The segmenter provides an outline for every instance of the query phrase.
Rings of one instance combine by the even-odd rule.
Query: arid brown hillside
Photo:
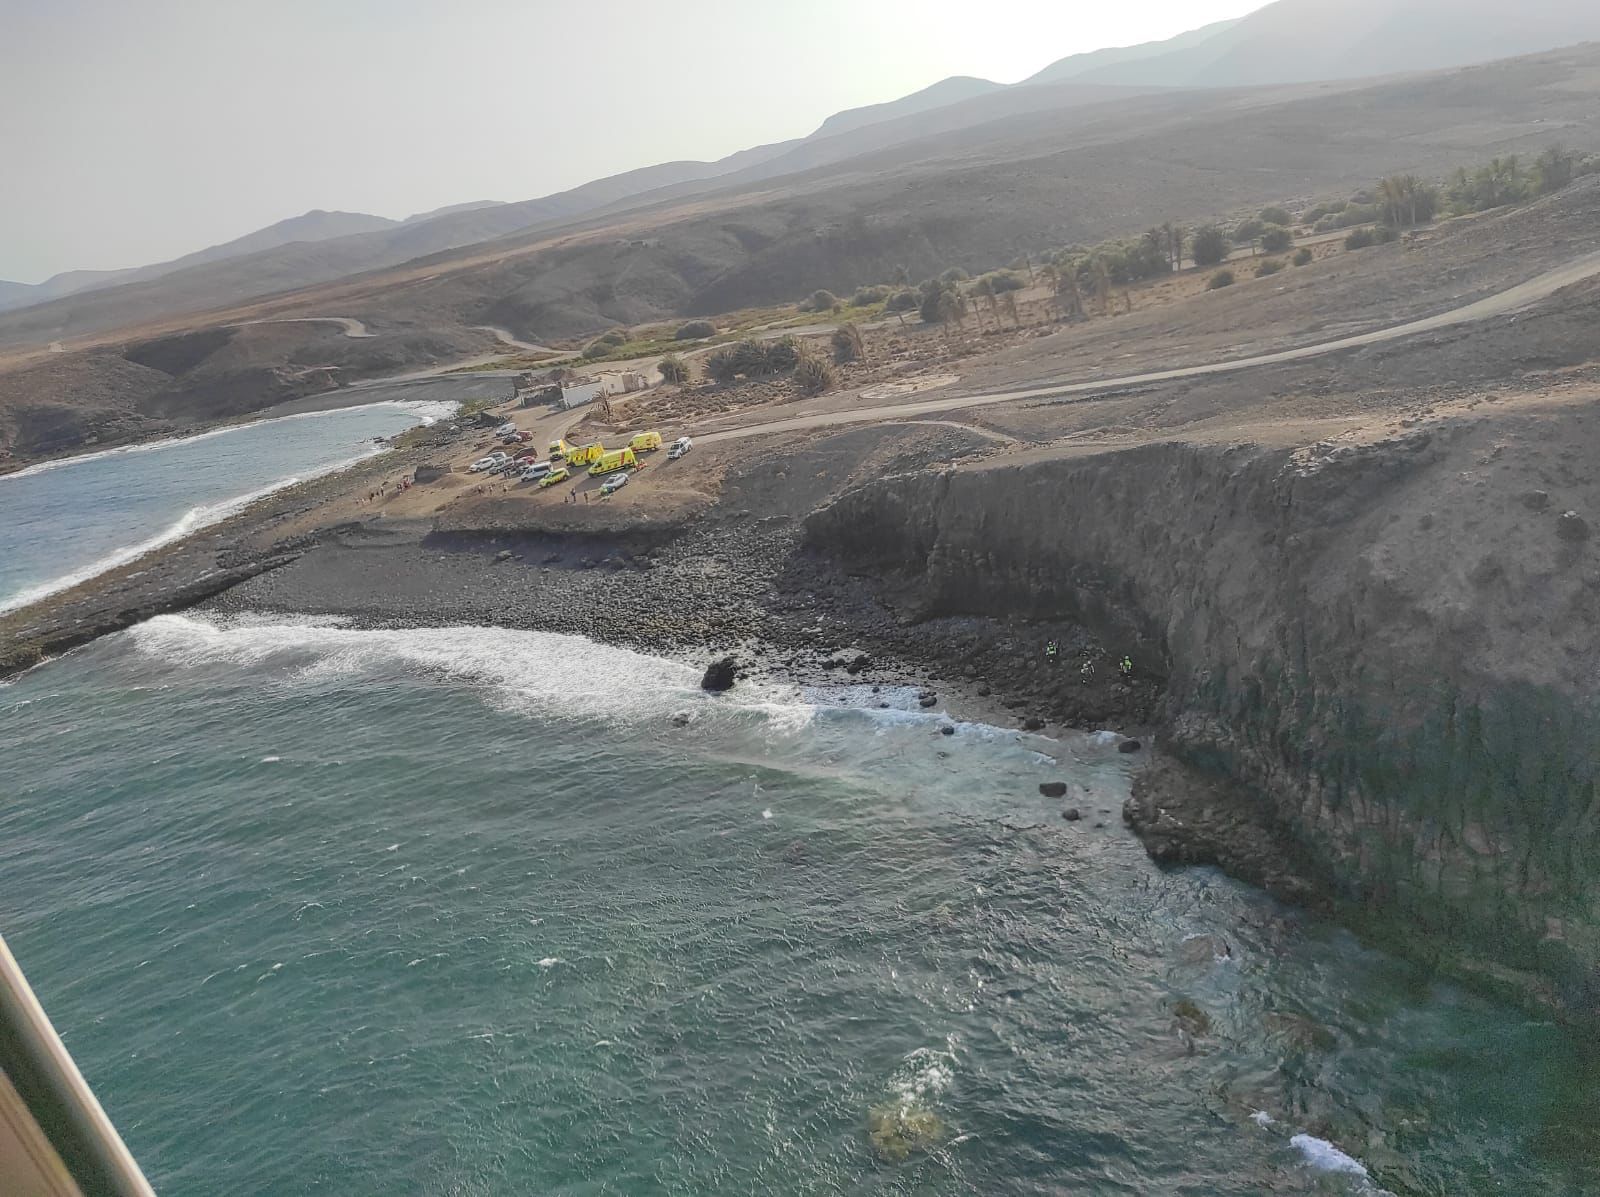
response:
[[[1067,120],[1054,113],[1033,113],[793,177],[754,196],[736,189],[698,200],[688,213],[669,207],[630,215],[627,236],[606,237],[597,222],[584,242],[549,250],[535,238],[499,243],[492,259],[454,270],[449,255],[430,262],[426,282],[392,287],[376,275],[350,313],[377,320],[402,314],[411,321],[495,322],[536,340],[583,334],[605,326],[684,313],[715,313],[888,279],[901,267],[916,278],[956,265],[975,271],[1006,263],[1022,253],[1137,232],[1168,219],[1191,222],[1276,201],[1342,196],[1392,170],[1439,175],[1497,154],[1532,154],[1557,139],[1579,148],[1600,148],[1600,133],[1587,118],[1600,95],[1600,47],[1345,91],[1312,92],[1284,102],[1280,92],[1205,93],[1204,101],[1152,95],[1078,110]]]
[[[487,349],[485,324],[543,344],[625,324],[794,300],[821,286],[840,291],[907,273],[915,279],[956,265],[975,272],[1009,262],[1021,254],[1130,234],[1169,220],[1187,223],[1254,210],[1266,203],[1342,198],[1386,172],[1407,171],[1438,177],[1497,155],[1532,154],[1559,140],[1578,150],[1600,150],[1600,132],[1589,118],[1600,96],[1600,46],[1583,48],[1364,87],[1347,85],[1136,96],[1072,109],[1021,114],[786,177],[528,232],[220,310],[203,270],[85,296],[68,311],[54,304],[0,317],[0,355],[10,348],[10,373],[0,373],[0,438],[23,454],[60,451],[90,436],[126,438],[129,415],[202,422],[324,387],[331,379],[399,371]],[[359,340],[339,336],[332,325],[281,325],[237,339],[196,371],[131,385],[127,345],[261,317],[353,317],[377,335]],[[60,339],[69,359],[89,351],[90,361],[41,360],[47,341]],[[150,318],[171,304],[194,309],[190,316]],[[204,270],[246,269],[248,258]],[[304,251],[326,254],[345,239]]]

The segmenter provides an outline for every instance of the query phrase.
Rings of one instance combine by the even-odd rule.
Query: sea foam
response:
[[[0,614],[24,607],[57,593],[70,589],[92,578],[131,563],[198,530],[231,517],[255,502],[299,482],[299,477],[287,477],[262,488],[224,500],[191,508],[165,529],[144,541],[119,549],[72,572],[28,588],[0,600]],[[331,467],[337,469],[373,455],[368,453]]]
[[[215,664],[281,668],[288,679],[318,680],[398,671],[423,673],[487,687],[507,707],[527,713],[627,717],[670,712],[698,693],[699,673],[693,666],[556,633],[470,626],[405,629],[362,629],[322,620],[253,616],[218,619],[187,614],[157,616],[127,633],[140,651],[181,668]]]
[[[1291,1137],[1290,1144],[1300,1152],[1309,1166],[1319,1171],[1367,1179],[1368,1172],[1364,1165],[1329,1142],[1308,1134],[1300,1133]]]

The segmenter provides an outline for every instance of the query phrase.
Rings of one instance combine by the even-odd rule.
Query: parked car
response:
[[[491,455],[474,462],[469,468],[469,472],[474,473],[479,473],[490,469],[499,464],[499,458],[493,455]]]
[[[526,465],[520,476],[522,481],[536,481],[550,473],[553,468],[549,462],[543,461],[536,461]]]
[[[546,473],[539,483],[540,488],[549,487],[569,479],[571,475],[568,469],[564,466],[557,466]]]
[[[668,460],[677,460],[690,451],[693,446],[692,440],[687,436],[682,436],[672,442],[668,452]]]
[[[628,483],[631,476],[628,472],[621,472],[608,477],[599,489],[602,496],[608,496]]]

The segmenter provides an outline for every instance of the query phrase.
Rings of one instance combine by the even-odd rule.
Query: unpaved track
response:
[[[1388,328],[1288,350],[1244,358],[1128,376],[1087,381],[1055,381],[1020,390],[943,397],[939,399],[830,412],[695,434],[696,441],[709,443],[847,424],[904,420],[910,417],[1027,400],[1056,398],[1228,373],[1315,358],[1344,350],[1380,344],[1521,311],[1567,287],[1600,275],[1599,251],[1463,307]]]
[[[560,354],[562,351],[545,346],[525,341],[514,336],[509,330],[496,326],[470,326],[476,330],[489,332],[504,344],[519,349],[535,353],[543,353]]]
[[[352,338],[369,338],[377,336],[366,328],[363,322],[352,318],[340,317],[286,317],[284,318],[266,318],[239,322],[233,327],[264,324],[295,323],[331,323],[340,325],[344,331],[344,336]]]

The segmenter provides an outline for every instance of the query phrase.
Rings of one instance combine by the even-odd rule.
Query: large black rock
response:
[[[721,693],[731,689],[735,683],[737,664],[733,656],[727,656],[712,663],[706,670],[701,682],[702,689],[708,692]]]

